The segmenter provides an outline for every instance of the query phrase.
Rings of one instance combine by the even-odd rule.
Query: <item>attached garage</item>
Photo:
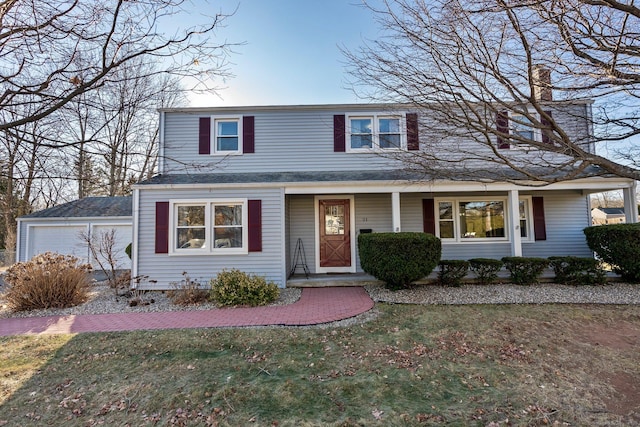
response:
[[[119,197],[89,197],[29,214],[18,218],[18,230],[17,261],[25,261],[40,253],[51,252],[73,255],[85,261],[90,261],[97,268],[96,262],[92,259],[88,245],[81,236],[82,232],[98,240],[105,233],[114,231],[115,243],[114,250],[118,264],[118,268],[130,270],[131,262],[124,249],[132,242],[132,199],[129,195]]]

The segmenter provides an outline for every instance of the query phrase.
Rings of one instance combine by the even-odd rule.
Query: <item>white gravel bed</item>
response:
[[[382,285],[369,285],[365,287],[374,301],[380,302],[416,304],[531,304],[557,303],[600,304],[640,304],[640,284],[610,283],[599,286],[571,286],[546,283],[528,286],[521,286],[509,284],[482,285],[463,285],[459,287],[445,287],[437,285],[424,285],[396,291],[390,291]]]
[[[19,317],[37,317],[61,315],[97,314],[116,313],[143,312],[187,311],[200,310],[211,310],[219,308],[212,302],[185,306],[173,304],[165,292],[153,291],[140,293],[140,297],[143,302],[149,302],[148,305],[129,306],[129,298],[123,297],[116,297],[114,291],[103,283],[96,283],[92,288],[89,301],[78,306],[62,309],[52,309],[17,312],[11,312],[0,297],[0,318]],[[279,298],[269,306],[276,306],[292,304],[298,300],[302,290],[294,288],[280,289]]]

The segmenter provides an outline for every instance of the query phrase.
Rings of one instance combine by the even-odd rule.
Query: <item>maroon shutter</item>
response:
[[[262,217],[261,200],[248,200],[248,248],[249,252],[262,252]]]
[[[546,240],[546,230],[544,208],[543,197],[532,197],[533,220],[534,228],[534,236],[536,241],[541,240]]]
[[[251,153],[255,153],[255,143],[254,120],[254,116],[243,116],[243,154]]]
[[[211,129],[211,117],[201,117],[199,120],[199,154],[203,155],[210,154],[211,146],[211,141],[210,137]]]
[[[541,117],[542,132],[542,143],[547,144],[552,144],[551,137],[552,132],[551,128],[551,124],[548,119],[544,118],[546,117]],[[544,114],[545,113],[550,117],[552,116],[552,112],[550,111],[544,111]]]
[[[435,213],[434,215],[435,208],[434,199],[423,199],[423,228],[424,232],[435,235]]]
[[[509,135],[509,116],[507,111],[501,111],[496,113],[496,128],[498,132],[504,134]],[[499,149],[510,149],[510,144],[508,138],[504,138],[498,135],[497,138],[497,145]]]
[[[168,253],[169,245],[169,202],[156,202],[155,225],[155,253]]]
[[[406,116],[407,140],[407,150],[419,150],[419,138],[418,119],[418,115],[415,113],[407,113]]]
[[[345,152],[346,146],[346,134],[345,119],[345,115],[334,115],[334,152]]]

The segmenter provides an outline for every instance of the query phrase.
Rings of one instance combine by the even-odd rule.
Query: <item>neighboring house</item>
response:
[[[46,252],[54,252],[76,256],[85,262],[91,258],[88,245],[80,236],[81,232],[88,233],[96,239],[103,233],[114,229],[116,239],[115,254],[119,262],[119,268],[126,269],[131,268],[131,260],[125,252],[126,247],[132,240],[132,196],[120,196],[118,197],[88,197],[36,212],[18,218],[17,223],[18,232],[16,261],[26,261],[38,254]],[[91,264],[97,267],[94,259]]]
[[[442,239],[443,259],[466,259],[478,257],[577,255],[592,256],[582,230],[590,224],[589,193],[622,189],[628,206],[635,206],[635,183],[628,179],[602,176],[581,178],[546,185],[521,179],[515,172],[502,171],[511,177],[497,183],[479,169],[476,180],[454,180],[407,171],[401,161],[402,156],[418,152],[429,137],[427,120],[418,110],[406,105],[316,105],[308,106],[282,106],[163,109],[160,113],[159,175],[133,187],[133,244],[132,275],[148,277],[139,287],[167,289],[180,282],[184,271],[196,280],[207,281],[224,269],[234,268],[265,276],[284,288],[293,264],[301,260],[295,250],[301,241],[306,251],[306,265],[311,273],[362,273],[356,245],[359,233],[412,231],[432,233]],[[578,117],[590,117],[590,102],[554,104],[554,120],[564,121],[580,140],[590,141],[590,124]],[[496,148],[509,156],[543,156],[547,163],[550,155],[512,146],[496,140]],[[497,117],[498,126],[509,126],[508,117]],[[628,209],[629,221],[637,221],[637,212]],[[442,150],[454,150],[456,145],[443,143]],[[459,165],[468,169],[475,165]]]
[[[592,224],[594,225],[617,224],[626,222],[625,212],[624,208],[594,208],[591,212],[592,220]]]

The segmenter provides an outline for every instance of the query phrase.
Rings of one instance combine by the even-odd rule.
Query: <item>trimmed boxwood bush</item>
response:
[[[593,258],[588,258],[568,256],[562,257],[549,257],[549,261],[555,273],[555,279],[558,283],[572,285],[585,285],[604,284],[606,280],[605,274],[600,265],[599,261]]]
[[[364,271],[380,280],[384,281],[390,289],[399,289],[407,286],[413,282],[429,275],[437,265],[441,255],[441,240],[431,234],[415,232],[402,232],[400,233],[383,233],[359,234],[358,239],[358,246],[361,266]]]
[[[438,265],[439,265],[438,279],[440,284],[446,286],[452,286],[459,287],[462,283],[462,279],[465,277],[469,267],[469,262],[465,260],[441,260]]]
[[[514,284],[523,285],[529,285],[537,283],[540,276],[544,270],[549,264],[548,260],[544,258],[528,257],[503,257],[502,260],[506,268],[510,273],[510,279]]]
[[[241,305],[256,306],[265,305],[276,300],[280,294],[277,285],[272,282],[267,282],[264,277],[248,274],[237,269],[225,270],[218,273],[217,277],[211,280],[211,299],[221,306],[237,306]]]
[[[469,260],[470,269],[475,275],[479,284],[482,285],[486,285],[494,283],[497,279],[498,273],[503,266],[503,262],[500,260],[488,258],[474,258]]]
[[[612,266],[614,272],[620,274],[625,281],[636,282],[640,282],[640,223],[634,224],[619,224],[588,227],[584,229],[588,246],[603,261]]]

